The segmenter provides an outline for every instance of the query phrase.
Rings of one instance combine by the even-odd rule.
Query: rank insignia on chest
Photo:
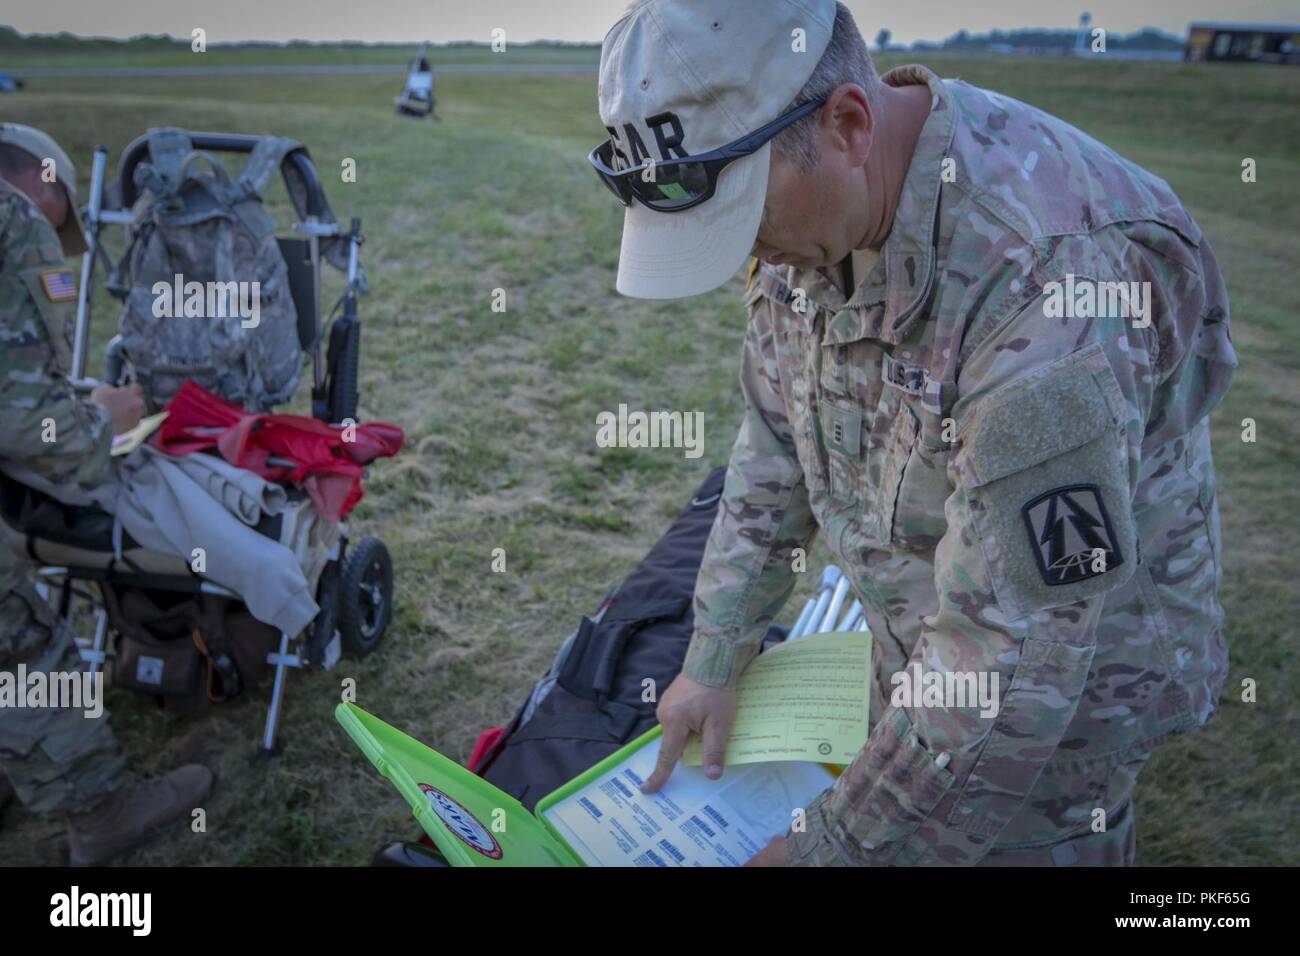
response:
[[[854,458],[859,456],[861,448],[862,415],[857,412],[841,408],[823,399],[821,415],[825,440],[829,448]]]
[[[40,276],[42,287],[48,299],[53,302],[71,301],[76,299],[77,293],[72,271],[67,269],[43,271]]]

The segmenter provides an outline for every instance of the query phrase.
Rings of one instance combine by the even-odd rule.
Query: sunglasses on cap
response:
[[[714,196],[721,171],[734,161],[753,154],[780,132],[824,104],[826,96],[800,105],[760,128],[730,143],[702,154],[660,161],[652,161],[624,169],[614,169],[614,147],[612,138],[593,149],[588,158],[600,179],[626,207],[634,200],[654,211],[675,212],[691,208]]]

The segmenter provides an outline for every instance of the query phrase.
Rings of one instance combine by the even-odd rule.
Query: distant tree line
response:
[[[964,29],[942,41],[916,41],[910,48],[914,50],[934,50],[958,52],[981,52],[997,47],[1010,47],[1016,49],[1057,50],[1068,52],[1077,44],[1078,31],[1074,29],[1027,29],[1008,31],[993,30],[987,33],[971,34]],[[1106,49],[1151,51],[1182,50],[1185,39],[1153,28],[1147,28],[1128,35],[1106,32]],[[1105,25],[1094,23],[1087,30]]]

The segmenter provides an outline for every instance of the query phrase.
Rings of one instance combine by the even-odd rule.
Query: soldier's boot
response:
[[[202,765],[186,765],[160,777],[112,792],[69,815],[70,865],[99,865],[133,849],[153,837],[168,824],[193,810],[210,790],[213,774]]]

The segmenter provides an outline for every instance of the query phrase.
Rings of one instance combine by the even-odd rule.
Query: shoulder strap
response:
[[[300,142],[285,138],[268,136],[259,139],[236,180],[237,185],[243,186],[247,191],[260,196],[274,175],[279,171],[284,160],[289,154],[304,147]]]
[[[308,213],[308,196],[307,187],[297,166],[286,161],[290,155],[300,150],[306,154],[307,148],[301,142],[280,137],[264,137],[256,145],[237,181],[257,194],[261,194],[277,171],[282,172],[291,203],[300,219],[305,219]],[[348,268],[348,246],[343,237],[334,236],[323,240],[321,244],[322,258],[340,271],[345,273]],[[322,207],[318,212],[319,221],[326,224],[336,223],[337,219],[326,197],[321,196]],[[358,264],[358,288],[363,294],[368,291],[363,268]]]
[[[178,188],[183,176],[183,168],[187,159],[193,151],[192,143],[186,131],[173,127],[151,128],[147,135],[147,140],[150,162],[137,168],[136,176],[137,184],[144,186],[157,196],[170,195]]]
[[[629,640],[640,628],[659,620],[678,620],[691,606],[691,597],[644,598],[619,601],[618,597],[598,626],[585,618],[573,646],[558,675],[559,684],[578,696],[606,699],[613,691],[616,672]]]
[[[230,178],[223,165],[209,153],[194,150],[188,133],[178,128],[152,128],[148,134],[149,162],[141,163],[135,171],[135,183],[142,195],[146,190],[154,199],[137,212],[137,222],[150,216],[155,208],[173,214],[181,211],[183,206],[179,199],[180,189],[188,182],[198,183],[217,203],[226,204],[233,200]],[[211,169],[211,177],[207,178],[192,169],[201,160]]]

